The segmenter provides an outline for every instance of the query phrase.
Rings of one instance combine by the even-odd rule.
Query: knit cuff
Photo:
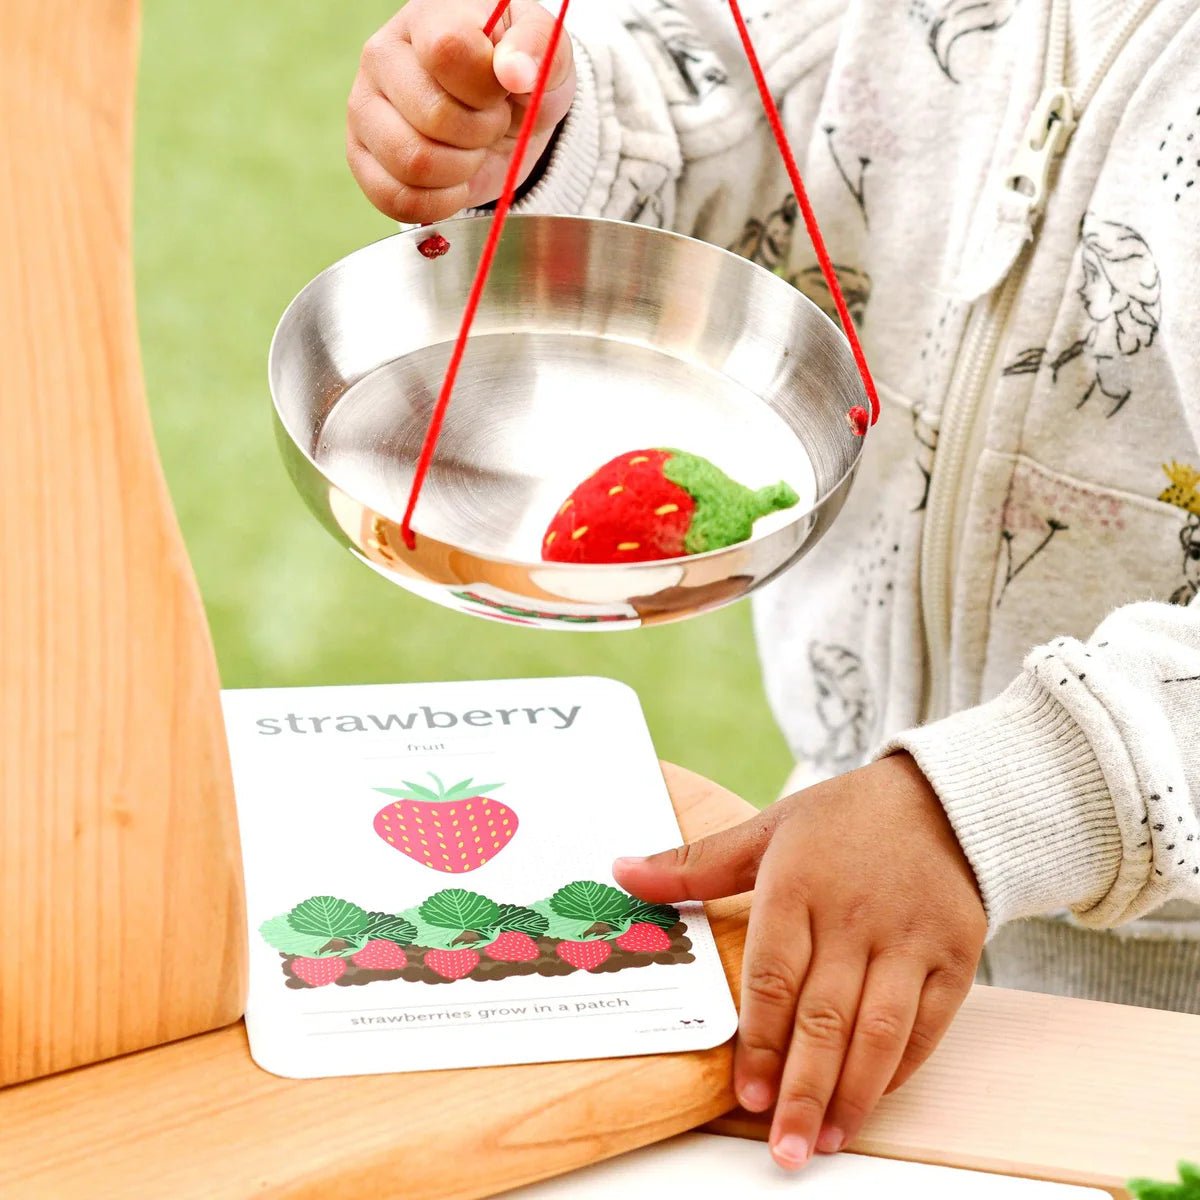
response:
[[[936,791],[974,871],[987,912],[990,932],[1010,920],[1071,908],[1088,909],[1108,892],[1117,876],[1122,850],[1113,800],[1094,751],[1074,718],[1032,675],[1025,674],[996,700],[894,738],[879,755],[905,751],[911,754]]]

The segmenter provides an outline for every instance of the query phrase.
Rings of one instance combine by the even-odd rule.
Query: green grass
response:
[[[343,104],[363,40],[388,17],[396,0],[363,0],[356,4],[157,0],[146,6],[139,99],[135,229],[139,311],[147,384],[164,466],[209,613],[224,684],[247,687],[602,673],[623,680],[639,691],[660,753],[761,803],[772,797],[787,771],[788,756],[762,697],[746,605],[678,626],[619,635],[555,634],[510,628],[456,615],[412,598],[356,563],[319,529],[292,492],[274,448],[264,361],[273,326],[290,297],[319,270],[354,248],[393,230],[361,197],[343,163]]]

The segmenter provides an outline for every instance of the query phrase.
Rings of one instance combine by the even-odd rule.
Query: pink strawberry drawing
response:
[[[402,947],[387,939],[375,939],[367,942],[361,949],[351,956],[352,963],[362,968],[372,970],[399,970],[407,965],[407,955]]]
[[[450,950],[431,949],[426,951],[424,958],[425,964],[442,977],[451,980],[457,980],[470,974],[481,961],[478,953],[470,949]]]
[[[376,814],[373,827],[379,837],[412,860],[436,871],[457,874],[473,871],[486,864],[509,844],[519,825],[517,814],[512,809],[483,794],[503,785],[491,784],[477,787],[468,779],[447,789],[437,775],[431,775],[437,791],[408,782],[402,790],[377,788],[380,793],[393,797],[393,801]]]
[[[533,961],[539,957],[540,951],[535,941],[527,934],[516,931],[505,931],[495,941],[485,948],[484,953],[493,960],[503,962],[522,962]]]
[[[346,961],[340,957],[326,957],[322,958],[306,957],[296,957],[291,961],[290,970],[294,976],[313,987],[320,987],[333,983],[344,975],[347,969]]]
[[[657,925],[649,923],[635,923],[615,940],[619,948],[627,952],[638,953],[657,953],[671,949],[671,940],[667,933]]]
[[[611,944],[603,939],[594,941],[561,941],[556,949],[560,958],[580,969],[591,971],[606,961],[611,956]]]

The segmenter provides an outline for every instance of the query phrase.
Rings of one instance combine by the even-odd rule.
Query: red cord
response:
[[[563,0],[521,126],[500,197],[497,202],[489,233],[465,307],[456,343],[418,460],[407,508],[401,526],[402,537],[409,550],[415,549],[416,539],[411,527],[411,520],[433,459],[437,443],[465,352],[470,332],[489,276],[502,232],[519,184],[521,168],[526,156],[561,38],[570,0]],[[488,21],[493,29],[507,7],[509,0],[503,0]]]
[[[785,132],[781,115],[771,92],[737,0],[728,0],[746,56],[759,91],[767,120],[785,164],[794,193],[802,213],[807,231],[851,349],[870,403],[870,424],[874,424],[880,416],[880,405],[875,385],[862,347],[830,257],[802,181],[795,157]],[[853,428],[855,420],[849,413]]]
[[[483,28],[484,34],[490,38],[496,27],[511,3],[511,0],[500,0]]]

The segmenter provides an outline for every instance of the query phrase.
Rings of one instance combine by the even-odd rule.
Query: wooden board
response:
[[[252,1064],[241,1026],[0,1092],[0,1192],[5,1200],[150,1197],[177,1200],[232,1200],[244,1197],[311,1197],[326,1200],[468,1200],[562,1172],[672,1135],[709,1120],[732,1106],[730,1046],[693,1054],[402,1075],[296,1081],[270,1076]],[[744,802],[694,775],[668,768],[667,777],[683,829],[692,838],[738,823],[754,811]],[[736,959],[742,925],[726,918],[714,930],[725,961]]]
[[[137,10],[133,0],[19,0],[0,4],[0,361],[3,365],[3,434],[0,438],[0,922],[6,937],[0,968],[0,1085],[217,1027],[239,1017],[243,1000],[245,945],[239,857],[214,658],[199,597],[161,476],[143,394],[134,315],[130,232],[132,127]]]

